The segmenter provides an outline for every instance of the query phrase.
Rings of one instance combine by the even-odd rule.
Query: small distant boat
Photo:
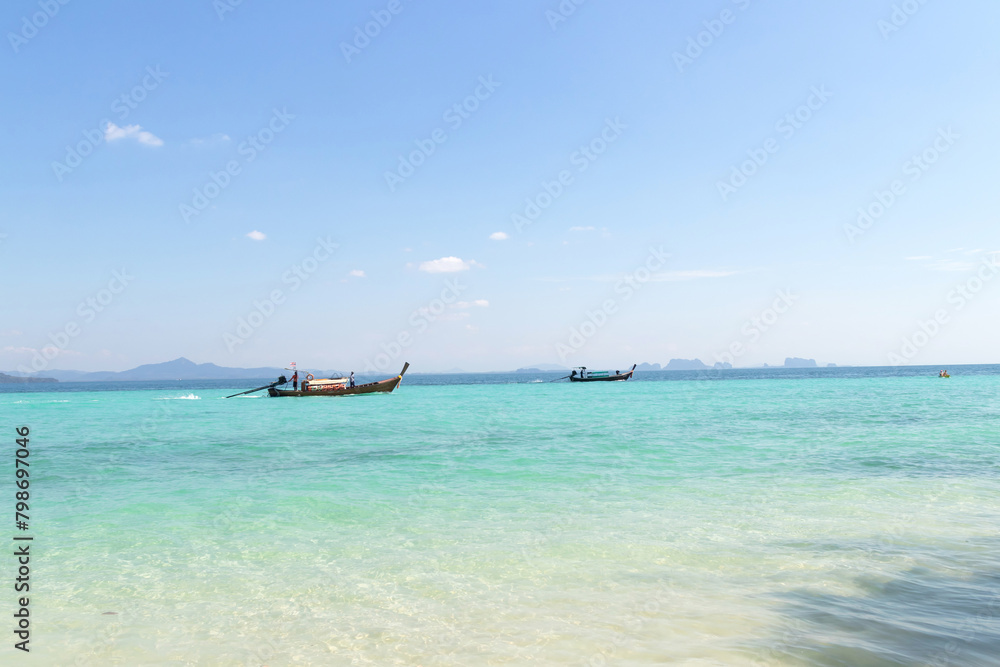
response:
[[[398,386],[409,366],[407,361],[398,376],[384,380],[351,386],[349,377],[317,379],[310,374],[306,375],[300,389],[278,389],[289,382],[284,375],[280,376],[276,382],[238,394],[225,397],[230,398],[266,389],[270,397],[336,396],[378,393],[390,393]]]
[[[635,363],[630,370],[624,373],[617,371],[595,371],[589,370],[585,367],[578,367],[574,369],[568,377],[571,382],[586,382],[609,381],[628,381],[632,376],[636,367]]]

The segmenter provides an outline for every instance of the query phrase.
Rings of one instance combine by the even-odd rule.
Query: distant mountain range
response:
[[[818,366],[815,359],[809,359],[797,358],[791,357],[793,358],[786,358],[783,367],[788,368],[814,368]],[[764,367],[767,367],[766,363]]]
[[[129,370],[118,372],[107,371],[91,372],[64,370],[54,370],[28,374],[10,371],[13,381],[37,381],[43,376],[65,382],[116,381],[210,380],[277,378],[280,374],[291,375],[285,369],[274,367],[242,368],[222,367],[211,363],[197,364],[183,357],[168,362],[142,365]],[[339,377],[343,375],[337,371],[312,371],[317,376]]]
[[[52,370],[28,374],[16,371],[0,373],[0,383],[71,382],[129,381],[210,380],[226,380],[275,378],[283,374],[290,377],[290,372],[282,368],[274,367],[240,368],[218,366],[212,363],[197,364],[182,357],[172,361],[142,365],[129,370],[118,372],[109,371],[91,372],[67,370]],[[710,367],[699,359],[671,359],[665,366],[655,363],[642,363],[637,366],[636,371],[688,371],[732,369],[732,364],[719,362]],[[770,366],[765,363],[764,368],[814,368],[818,366],[814,359],[791,358],[786,358],[783,366]],[[528,373],[550,371],[565,371],[570,369],[556,364],[538,364],[528,367],[518,368],[514,373]],[[341,377],[346,373],[334,370],[309,370],[318,377]],[[447,372],[462,372],[459,368]],[[827,364],[830,368],[836,364]]]
[[[0,383],[48,383],[57,382],[56,378],[46,377],[34,377],[14,376],[3,373],[0,373]]]
[[[666,365],[662,367],[657,363],[643,363],[638,365],[636,371],[661,371],[659,370],[674,371],[711,370],[731,369],[732,365],[727,362],[718,362],[711,366],[706,365],[699,359],[690,360],[684,359],[671,359]]]

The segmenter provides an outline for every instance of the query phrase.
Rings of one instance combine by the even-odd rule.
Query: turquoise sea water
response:
[[[249,383],[84,384],[2,388],[0,423],[14,452],[14,426],[29,425],[31,432],[32,653],[14,652],[12,636],[0,649],[0,663],[32,665],[648,665],[997,665],[1000,652],[1000,367],[951,368],[952,379],[937,379],[935,369],[856,369],[643,374],[629,383],[541,383],[558,375],[408,376],[393,395],[276,400],[258,395],[221,400]],[[8,583],[0,607],[10,620],[16,597]],[[3,579],[14,577],[13,557],[6,557]],[[13,489],[10,465],[3,486]]]

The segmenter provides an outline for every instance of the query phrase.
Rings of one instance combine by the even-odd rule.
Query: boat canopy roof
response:
[[[349,382],[349,377],[342,377],[340,378],[335,378],[315,379],[308,381],[312,385],[335,384],[344,384]]]

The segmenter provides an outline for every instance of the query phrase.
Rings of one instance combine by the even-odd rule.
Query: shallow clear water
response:
[[[13,447],[15,425],[32,428],[32,654],[16,658],[24,665],[553,664],[996,665],[1000,648],[1000,367],[974,367],[941,381],[930,372],[840,368],[833,371],[647,374],[630,383],[546,383],[560,374],[407,377],[394,395],[276,400],[255,395],[222,401],[242,383],[80,384],[0,392],[0,421]],[[13,610],[14,594],[6,585],[2,608]]]

